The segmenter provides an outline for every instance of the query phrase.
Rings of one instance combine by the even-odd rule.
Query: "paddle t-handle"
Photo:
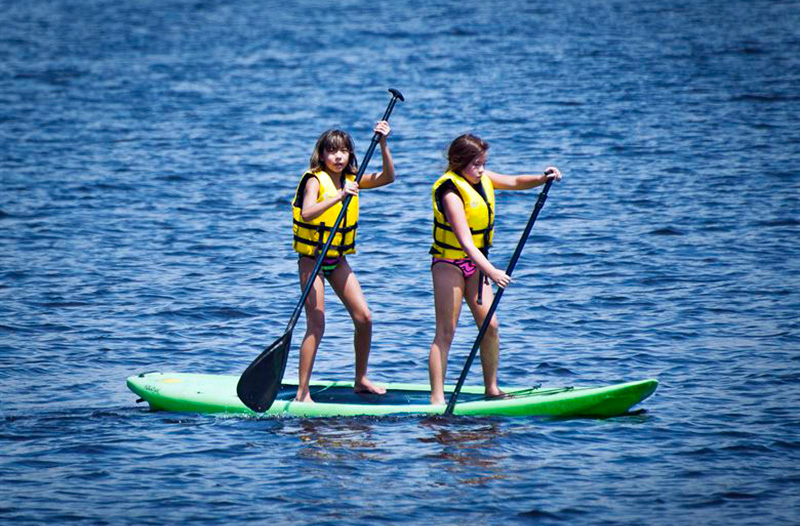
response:
[[[318,256],[312,272],[282,336],[265,349],[247,368],[242,374],[237,384],[237,395],[246,406],[255,412],[264,412],[271,406],[277,396],[285,370],[293,331],[305,302],[322,265],[323,260],[345,215],[352,197],[349,193],[343,202],[339,215],[333,225],[328,238]],[[380,134],[376,132],[373,137],[356,176],[356,182],[359,182],[380,139]],[[404,101],[404,97],[398,90],[391,88],[392,97],[381,120],[388,121],[397,100]]]
[[[449,399],[444,415],[452,415],[459,394],[485,334],[505,290],[505,288],[499,288],[496,294],[488,312],[480,328],[479,332],[459,378],[454,390]],[[543,206],[552,183],[553,179],[548,179],[538,198],[529,220],[523,232],[513,255],[506,270],[506,275],[511,276],[538,215]]]

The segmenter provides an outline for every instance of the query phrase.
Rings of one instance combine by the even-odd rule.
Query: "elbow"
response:
[[[470,258],[474,259],[475,253],[479,252],[473,241],[471,238],[459,239],[459,242],[463,251],[467,253]]]
[[[395,179],[395,175],[393,170],[382,170],[377,176],[372,186],[362,186],[362,188],[370,188],[381,187],[393,183]]]

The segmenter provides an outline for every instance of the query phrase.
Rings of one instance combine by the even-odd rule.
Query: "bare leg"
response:
[[[499,323],[496,315],[494,315],[480,344],[480,353],[486,396],[499,396],[503,394],[497,383],[497,373],[499,362]],[[466,284],[466,299],[478,327],[482,326],[493,300],[493,293],[491,285],[480,281],[480,272],[471,275]],[[479,286],[483,287],[482,304],[477,303]]]
[[[309,384],[317,349],[324,333],[325,323],[324,284],[322,277],[317,274],[313,286],[305,303],[305,308],[307,323],[306,332],[301,346],[300,353],[298,388],[295,400],[303,402],[312,402],[309,389]],[[315,265],[315,260],[308,258],[300,258],[298,263],[301,289],[306,285]]]
[[[438,263],[432,266],[432,276],[434,292],[436,327],[435,336],[431,346],[429,357],[429,372],[431,388],[430,404],[445,404],[443,389],[449,351],[455,332],[463,299],[465,283],[460,269],[448,263]]]
[[[368,362],[371,347],[372,331],[372,316],[358,281],[347,261],[343,259],[328,279],[332,287],[344,305],[353,320],[354,326],[355,371],[354,388],[355,392],[366,392],[385,395],[386,389],[375,385],[367,377]]]

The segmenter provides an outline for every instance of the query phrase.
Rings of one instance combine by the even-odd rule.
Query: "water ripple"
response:
[[[445,0],[404,5],[352,2],[333,10],[313,0],[276,6],[242,2],[63,2],[11,2],[0,13],[0,332],[0,484],[6,497],[0,508],[3,523],[38,524],[46,521],[228,524],[284,517],[295,524],[463,522],[626,524],[797,522],[798,418],[792,408],[799,382],[798,266],[797,79],[798,10],[792,2],[558,3],[458,4]],[[446,144],[456,135],[471,130],[491,141],[490,168],[500,172],[536,171],[555,163],[567,175],[552,190],[500,306],[503,384],[592,385],[658,376],[661,388],[638,412],[607,420],[357,418],[311,420],[150,414],[123,385],[128,374],[160,370],[236,374],[281,333],[299,296],[288,209],[317,134],[333,125],[350,130],[362,155],[392,85],[407,97],[392,116],[396,184],[363,194],[359,253],[351,259],[376,321],[369,374],[376,380],[423,383],[434,324],[428,259],[431,181],[444,169]],[[339,301],[328,301],[326,334],[315,363],[315,379],[350,379],[353,374],[352,322]],[[537,191],[500,193],[493,262],[505,267],[535,201]],[[448,377],[455,379],[477,331],[464,311],[451,353]],[[297,347],[306,325],[297,324],[287,376],[297,376]],[[468,381],[481,381],[477,364]]]

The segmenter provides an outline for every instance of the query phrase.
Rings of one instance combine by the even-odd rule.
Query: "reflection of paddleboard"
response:
[[[463,387],[453,413],[462,415],[565,416],[611,417],[623,414],[634,405],[646,399],[656,390],[658,383],[655,378],[601,387],[531,388],[501,388],[510,396],[488,399],[484,396],[482,386]],[[379,384],[388,389],[386,395],[358,394],[353,392],[353,383],[344,381],[328,382],[311,382],[311,395],[316,403],[294,402],[297,385],[283,384],[275,402],[264,414],[309,417],[331,417],[369,415],[442,414],[446,405],[429,405],[430,386],[419,384]],[[255,414],[240,401],[236,393],[238,376],[176,373],[147,373],[127,378],[127,386],[155,410],[197,413],[228,413]],[[447,386],[444,393],[452,392],[453,386]]]

